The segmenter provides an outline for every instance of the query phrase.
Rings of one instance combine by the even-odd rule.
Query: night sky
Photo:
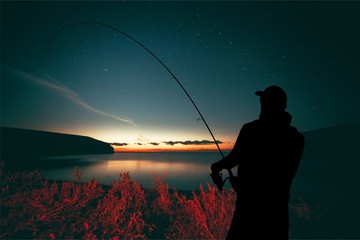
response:
[[[223,142],[220,146],[225,149],[233,144],[242,125],[257,118],[260,110],[259,100],[254,92],[275,84],[284,88],[288,95],[288,110],[293,116],[293,124],[302,132],[360,120],[359,94],[360,86],[360,2],[202,2],[130,2],[126,1],[94,2],[5,2],[1,1],[1,126],[43,130],[84,135],[130,148],[209,148],[210,135],[190,101],[168,72],[146,51],[124,36],[110,29],[94,25],[78,25],[67,29],[59,34],[46,45],[44,44],[56,31],[69,24],[84,21],[94,21],[108,24],[125,32],[143,44],[161,59],[182,83],[198,106],[217,139]]]

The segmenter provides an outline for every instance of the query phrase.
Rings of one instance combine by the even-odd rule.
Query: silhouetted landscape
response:
[[[91,182],[80,184],[58,181],[52,184],[41,177],[38,172],[8,174],[4,171],[1,183],[2,195],[1,207],[3,224],[9,227],[3,229],[1,235],[9,237],[74,237],[79,238],[92,236],[101,237],[112,237],[116,235],[126,237],[147,237],[160,238],[169,237],[188,238],[192,236],[211,238],[224,238],[232,213],[231,209],[217,219],[225,228],[220,232],[216,232],[215,215],[219,213],[211,212],[213,204],[217,204],[219,212],[225,204],[233,206],[235,193],[226,189],[222,194],[211,187],[207,190],[195,191],[193,195],[181,196],[174,192],[168,192],[165,180],[155,181],[163,187],[154,186],[149,191],[123,178],[119,183],[108,187]],[[303,158],[297,176],[294,181],[290,206],[290,238],[335,239],[352,239],[360,237],[360,232],[357,226],[357,219],[360,213],[360,193],[358,189],[360,162],[360,155],[358,149],[358,138],[360,134],[360,123],[356,122],[348,124],[305,132],[306,145]],[[5,144],[10,148],[5,150],[11,155],[15,153],[24,157],[23,162],[31,159],[25,156],[30,152],[33,156],[42,156],[54,154],[70,154],[100,152],[110,153],[111,149],[106,144],[88,137],[23,130],[2,128],[1,137],[2,157]],[[132,215],[131,209],[139,204],[121,196],[132,193],[135,199],[142,199],[151,205],[158,204],[151,212],[143,204],[137,213],[141,215]],[[109,202],[122,211],[108,212],[108,219],[102,219],[100,223],[97,218],[93,218],[91,211],[95,211],[100,217]],[[115,226],[126,226],[131,223],[140,227],[135,229],[122,233],[123,228]],[[37,147],[51,146],[51,151],[30,149],[29,146]],[[3,143],[5,134],[11,134],[11,142]],[[73,222],[77,224],[78,228],[70,227],[71,231],[56,226],[74,226]],[[81,178],[81,172],[76,168],[74,172],[76,177]],[[27,141],[31,141],[30,136],[37,140],[25,147]],[[114,231],[99,231],[105,226]],[[217,203],[206,201],[210,195]],[[83,146],[77,151],[73,150],[73,146]],[[11,217],[21,213],[22,219]],[[40,209],[43,215],[34,216]],[[60,149],[54,148],[59,144],[63,144]],[[34,236],[31,229],[37,229]],[[39,203],[42,198],[48,200]],[[102,206],[92,204],[91,202],[98,203]],[[194,225],[202,227],[194,229]],[[64,195],[64,191],[71,191]],[[166,224],[159,220],[166,220]],[[26,221],[31,218],[36,220]],[[187,222],[192,224],[187,227]],[[228,198],[232,199],[230,204]],[[90,146],[100,146],[95,148]],[[197,209],[192,209],[196,205]]]
[[[297,176],[294,182],[293,193],[298,197],[305,200],[312,212],[307,218],[313,219],[310,221],[305,218],[294,218],[291,227],[296,236],[300,238],[320,238],[331,239],[348,238],[352,239],[360,237],[360,231],[358,227],[358,217],[360,213],[360,194],[359,187],[360,177],[359,173],[360,165],[359,139],[360,133],[360,121],[347,124],[305,132],[304,135],[306,143],[304,154]]]
[[[360,239],[360,143],[359,65],[360,43],[360,1],[19,1],[0,1],[0,239],[225,239],[227,235],[243,239],[279,239],[275,229],[289,229],[289,239]],[[268,98],[265,90],[275,85],[286,93]],[[242,126],[258,118],[266,124],[247,129]],[[305,137],[297,137],[288,130],[288,122]],[[216,164],[221,159],[231,159],[229,168]],[[238,182],[236,193],[229,180]],[[230,178],[230,167],[238,179]],[[234,231],[228,232],[233,218]],[[247,233],[237,234],[242,228]]]
[[[24,129],[1,127],[0,131],[1,139],[1,160],[6,162],[6,167],[12,167],[18,163],[31,165],[33,161],[43,157],[67,155],[90,154],[103,154],[114,153],[114,151],[110,144],[94,139],[90,137],[66,134]]]

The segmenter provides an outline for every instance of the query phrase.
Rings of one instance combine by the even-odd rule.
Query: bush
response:
[[[193,192],[170,190],[164,179],[155,175],[152,189],[144,189],[135,181],[131,179],[129,173],[122,173],[117,180],[111,186],[101,185],[95,180],[84,183],[80,182],[82,173],[76,167],[73,174],[78,178],[77,182],[56,181],[50,182],[41,178],[40,172],[5,174],[1,175],[1,198],[0,202],[1,212],[1,223],[0,238],[29,238],[52,239],[56,238],[67,239],[160,239],[168,238],[186,239],[203,238],[210,239],[224,239],[231,221],[234,208],[236,195],[232,190],[220,192],[208,183],[206,191],[200,184],[200,189]]]

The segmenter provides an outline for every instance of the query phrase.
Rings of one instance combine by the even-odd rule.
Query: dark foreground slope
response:
[[[360,231],[358,218],[360,215],[360,149],[359,141],[360,135],[360,122],[349,124],[310,131],[304,133],[306,143],[303,158],[297,175],[294,181],[292,192],[292,196],[301,198],[306,201],[305,209],[312,210],[304,213],[308,219],[304,218],[294,218],[291,224],[292,234],[293,238],[310,239],[360,239]]]
[[[0,127],[0,144],[1,160],[10,161],[18,160],[23,158],[30,159],[34,159],[43,157],[65,155],[90,154],[97,154],[114,153],[113,149],[109,144],[89,137],[74,135],[32,130],[19,129],[15,128],[8,128]]]

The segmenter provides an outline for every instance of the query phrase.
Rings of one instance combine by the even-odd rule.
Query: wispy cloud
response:
[[[32,74],[24,72],[20,70],[14,69],[7,67],[6,69],[11,73],[16,76],[29,80],[34,83],[41,86],[48,88],[59,93],[63,96],[68,99],[75,104],[94,113],[113,119],[130,124],[135,126],[134,121],[128,118],[121,116],[116,115],[102,111],[94,107],[89,104],[83,99],[74,91],[70,89],[63,84],[56,80],[50,77],[42,77],[36,76]]]
[[[214,141],[204,140],[200,140],[202,141],[197,140],[191,141],[192,140],[188,140],[186,141],[164,141],[163,143],[167,144],[165,145],[169,145],[173,146],[177,144],[186,145],[208,145],[215,144],[215,142]],[[221,144],[224,142],[217,140],[218,145],[219,144]]]

